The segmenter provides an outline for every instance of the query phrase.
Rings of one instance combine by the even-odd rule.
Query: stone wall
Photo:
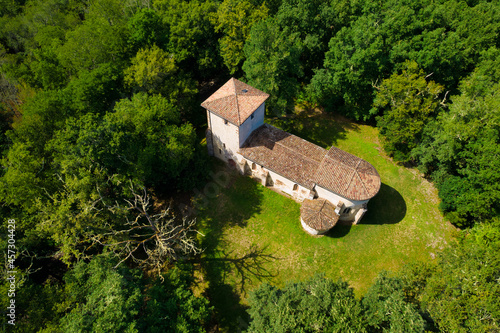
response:
[[[246,159],[239,155],[240,161],[239,163],[240,173],[251,176],[260,180],[264,186],[264,182],[262,180],[265,174],[265,184],[267,186],[273,187],[289,195],[298,201],[302,201],[307,198],[312,198],[310,190],[272,171],[265,168],[258,164]]]

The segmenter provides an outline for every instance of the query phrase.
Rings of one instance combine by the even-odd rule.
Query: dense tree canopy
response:
[[[161,279],[146,279],[140,271],[126,268],[112,269],[117,261],[108,255],[97,255],[89,262],[81,261],[64,275],[64,286],[54,279],[48,282],[42,287],[30,282],[25,283],[17,297],[19,318],[12,332],[133,332],[204,332],[204,325],[209,319],[211,312],[207,299],[194,296],[189,289],[192,282],[186,269],[174,268]]]
[[[299,60],[302,46],[298,34],[290,31],[289,27],[281,28],[277,23],[275,19],[269,18],[255,24],[252,28],[250,39],[245,45],[244,49],[246,60],[243,66],[249,84],[270,94],[271,96],[268,102],[270,108],[274,114],[278,114],[285,113],[293,108],[293,97],[296,95],[299,88],[299,83],[298,79],[303,75]]]
[[[346,282],[333,282],[320,276],[279,289],[265,284],[251,295],[249,332],[300,330],[353,331],[498,331],[500,313],[498,307],[498,221],[500,211],[500,5],[498,1],[420,0],[357,1],[281,0],[143,0],[0,0],[0,212],[3,218],[0,231],[5,232],[7,218],[15,218],[23,292],[18,296],[20,313],[18,331],[50,331],[201,332],[215,328],[206,298],[192,295],[189,274],[172,268],[173,263],[197,255],[196,219],[182,219],[175,208],[169,209],[166,197],[189,202],[192,190],[210,174],[204,146],[205,116],[198,104],[232,75],[270,94],[266,115],[281,116],[309,107],[336,113],[377,126],[385,152],[396,161],[415,166],[438,187],[442,213],[456,226],[465,229],[458,243],[442,253],[436,265],[414,264],[395,274],[383,273],[364,296],[357,300]],[[164,282],[143,278],[154,268],[166,277]],[[33,278],[32,265],[42,268],[39,277]],[[2,279],[2,304],[6,304],[6,285]],[[54,269],[52,263],[60,263],[66,268]],[[7,250],[7,243],[2,237],[0,247]]]
[[[495,331],[499,329],[500,307],[496,301],[500,295],[500,288],[498,281],[500,274],[498,269],[500,257],[500,235],[497,223],[479,227],[463,239],[460,244],[445,251],[441,257],[441,261],[436,272],[428,279],[425,291],[422,296],[422,304],[426,307],[443,331],[466,332],[484,332]]]
[[[228,68],[231,74],[238,73],[245,58],[243,51],[243,47],[249,36],[252,25],[256,22],[267,17],[268,8],[263,3],[259,8],[249,1],[231,0],[224,0],[218,8],[217,15],[213,17],[216,23],[215,27],[216,31],[223,31],[224,35],[220,40],[220,52],[225,64]]]
[[[385,79],[379,87],[373,103],[376,112],[384,115],[377,118],[377,124],[384,139],[384,149],[397,160],[403,162],[409,162],[411,157],[411,151],[419,145],[424,127],[426,122],[438,113],[438,108],[444,105],[440,95],[443,91],[443,87],[431,81],[427,82],[425,75],[415,62],[407,62],[406,67],[400,75],[393,74],[389,79]]]
[[[338,332],[361,332],[366,330],[362,318],[362,308],[354,296],[353,291],[346,282],[340,281],[336,283],[321,276],[317,276],[307,281],[288,285],[283,290],[264,284],[250,296],[251,306],[249,312],[252,318],[251,325],[248,332],[315,332],[319,331]]]
[[[500,197],[498,172],[499,168],[497,156],[500,150],[499,116],[500,90],[500,52],[496,49],[491,49],[485,56],[474,73],[461,83],[461,95],[453,97],[448,111],[440,114],[435,122],[430,122],[424,131],[424,139],[422,144],[415,148],[414,155],[419,159],[422,170],[432,176],[438,186],[442,200],[441,207],[445,212],[449,212],[448,217],[457,225],[466,226],[498,215],[500,207],[499,202]]]
[[[280,289],[264,284],[251,295],[249,312],[252,318],[249,332],[379,332],[424,332],[425,322],[416,306],[408,301],[404,295],[404,283],[398,277],[390,277],[383,272],[361,301],[355,298],[352,290],[347,283],[340,280],[336,283],[319,275],[304,282],[289,284],[285,288]]]
[[[500,236],[499,221],[496,219],[478,226],[469,231],[462,232],[457,243],[453,244],[439,255],[437,265],[430,264],[416,263],[407,266],[398,274],[403,284],[405,295],[425,313],[432,321],[433,330],[445,332],[494,332],[499,329],[500,307],[497,300],[500,295],[498,262],[500,258],[500,249],[499,244]]]

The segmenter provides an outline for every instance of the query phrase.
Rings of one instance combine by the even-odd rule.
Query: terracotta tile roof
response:
[[[366,200],[371,198],[377,194],[381,185],[380,176],[374,167],[369,163],[360,158],[334,147],[332,147],[328,152],[319,167],[315,176],[316,183],[320,186],[336,193],[348,199],[355,200]]]
[[[269,95],[234,78],[232,78],[202,103],[201,106],[216,114],[234,124],[238,126],[242,124],[261,104],[265,102]]]
[[[378,173],[371,164],[353,155],[333,147],[328,151],[305,140],[269,125],[265,124],[253,132],[239,152],[244,157],[310,190],[314,188],[315,184],[351,200],[366,200],[372,198],[379,191],[381,183]]]
[[[303,203],[300,210],[301,214],[301,218],[304,223],[310,227],[318,231],[326,231],[332,228],[337,222],[339,218],[339,215],[335,213],[335,206],[327,200],[319,198],[321,199],[313,199],[315,200],[305,199]]]
[[[311,190],[315,183],[314,178],[316,171],[327,152],[326,150],[320,147],[298,137],[290,134],[267,124],[265,124],[253,132],[239,152],[244,157],[286,178]]]

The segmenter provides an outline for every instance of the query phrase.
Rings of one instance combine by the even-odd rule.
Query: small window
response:
[[[256,170],[257,168],[256,164],[254,163],[252,163],[252,170]]]
[[[298,191],[298,185],[296,184],[294,184],[293,189],[293,191]]]
[[[351,210],[351,208],[347,207],[349,208],[345,208],[343,214],[349,214]]]
[[[226,146],[225,143],[223,143],[223,147],[225,150]]]
[[[227,125],[228,124],[228,120],[224,120],[224,124]]]
[[[219,154],[222,155],[222,151],[223,150],[219,149]]]
[[[251,114],[251,117],[249,118],[254,119],[254,114]]]

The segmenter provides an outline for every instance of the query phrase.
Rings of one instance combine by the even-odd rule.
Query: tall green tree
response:
[[[299,37],[297,33],[291,33],[289,28],[280,29],[275,19],[268,18],[253,25],[251,32],[250,37],[244,48],[246,60],[242,66],[249,84],[270,94],[269,107],[274,114],[282,114],[288,112],[293,111],[294,102],[293,100],[296,95],[299,88],[299,79],[303,74],[300,62],[300,56],[302,47]]]
[[[53,133],[62,128],[68,116],[72,113],[65,102],[64,93],[60,91],[45,91],[37,94],[22,105],[22,117],[13,123],[13,130],[6,133],[12,144],[2,159],[2,165],[4,169],[4,173],[1,179],[2,186],[0,192],[1,200],[7,204],[16,207],[22,207],[22,211],[29,212],[36,211],[35,202],[42,194],[45,189],[50,191],[53,187],[53,179],[49,175],[51,174],[50,165],[51,156],[45,149],[45,145],[51,140]]]
[[[104,63],[89,71],[81,71],[78,76],[74,77],[62,91],[64,91],[64,96],[67,103],[77,117],[90,113],[104,114],[112,109],[113,105],[123,96],[123,75],[121,68],[109,63]]]
[[[425,322],[415,305],[407,302],[404,292],[404,283],[399,277],[390,277],[387,272],[382,272],[363,298],[362,302],[366,310],[365,315],[367,323],[374,332],[423,332],[425,327]]]
[[[116,104],[114,113],[109,113],[105,120],[110,132],[113,133],[113,139],[117,145],[117,153],[129,166],[134,178],[140,179],[147,185],[174,185],[182,171],[189,166],[193,156],[196,135],[191,124],[181,122],[180,114],[176,107],[167,99],[159,95],[148,96],[142,92],[133,96],[130,100],[124,99]]]
[[[97,256],[89,263],[79,262],[65,277],[65,299],[59,306],[59,311],[65,313],[60,322],[60,330],[68,332],[115,332],[119,331],[129,333],[138,332],[136,319],[141,305],[141,290],[140,277],[134,276],[134,272],[124,269],[117,271],[113,270],[112,262],[109,257]]]
[[[104,63],[113,63],[116,65],[123,65],[128,54],[128,46],[127,41],[129,37],[129,32],[127,28],[127,19],[131,14],[120,0],[107,1],[97,0],[91,3],[85,16],[85,20],[73,30],[67,32],[65,43],[58,49],[57,54],[60,63],[68,70],[74,74],[82,70],[91,70]]]
[[[186,269],[185,265],[180,264],[167,272],[164,276],[164,280],[156,279],[152,286],[147,292],[147,302],[144,311],[144,316],[142,316],[138,326],[141,332],[160,333],[201,333],[205,332],[204,327],[210,319],[213,309],[209,304],[209,300],[202,296],[196,297],[191,290],[194,284],[192,270]]]
[[[338,12],[333,3],[322,1],[298,0],[284,0],[275,16],[278,25],[281,29],[290,28],[289,33],[297,33],[302,44],[300,60],[304,73],[303,82],[308,83],[313,75],[315,70],[322,67],[324,60],[326,51],[328,51],[328,43],[338,30],[345,24],[339,17],[340,13]],[[349,11],[345,6],[342,10]]]
[[[444,104],[441,98],[444,88],[430,80],[428,82],[424,73],[415,62],[408,61],[401,74],[394,74],[389,78],[382,81],[381,85],[377,87],[377,93],[373,103],[374,107],[381,116],[377,117],[377,125],[383,138],[383,145],[385,150],[399,162],[409,162],[411,158],[411,152],[420,143],[424,125],[437,115],[440,109]]]
[[[148,48],[139,50],[136,56],[132,60],[132,65],[125,69],[125,83],[137,92],[141,91],[151,94],[161,94],[166,97],[178,107],[181,113],[189,114],[195,103],[195,95],[197,91],[195,82],[177,66],[176,62],[172,54],[169,54],[155,45]]]
[[[157,45],[162,48],[165,47],[168,40],[168,25],[162,23],[160,15],[157,10],[150,8],[142,8],[131,17],[128,22],[128,29],[130,32],[129,43],[133,45],[132,49],[135,53],[140,49],[148,47],[148,46]]]
[[[498,302],[500,295],[500,287],[498,283],[500,276],[500,224],[498,220],[476,226],[469,232],[465,232],[459,240],[458,244],[454,244],[440,255],[437,269],[428,279],[421,295],[422,307],[427,310],[441,331],[450,332],[494,332],[500,330],[500,306]]]
[[[362,315],[362,308],[359,302],[355,299],[353,291],[346,282],[340,281],[336,283],[321,276],[316,276],[306,281],[287,285],[284,289],[279,289],[266,284],[262,285],[250,295],[250,307],[248,311],[252,319],[248,331],[253,332],[316,332],[320,331],[329,332],[365,332],[366,328]]]
[[[155,4],[164,25],[168,26],[168,43],[165,51],[173,54],[180,67],[184,72],[189,73],[198,80],[212,78],[220,73],[222,62],[218,48],[218,37],[215,32],[214,25],[209,18],[217,12],[217,5],[214,1],[210,0],[203,1],[199,0],[192,1],[178,0],[157,0]]]
[[[125,82],[129,85],[149,93],[158,93],[163,89],[164,81],[170,77],[170,81],[173,81],[173,77],[177,70],[173,56],[162,50],[158,46],[154,45],[152,47],[140,50],[134,58],[132,58],[132,65],[125,70]]]
[[[154,333],[165,332],[200,333],[205,332],[204,327],[210,319],[212,310],[207,299],[201,296],[195,296],[191,290],[193,283],[192,272],[187,265],[178,265],[171,268],[160,278],[146,279],[140,271],[122,266],[115,269],[117,259],[107,254],[98,254],[89,261],[79,261],[68,270],[61,281],[51,277],[42,286],[30,279],[26,279],[16,292],[16,325],[8,328],[13,332],[139,332]],[[0,283],[0,303],[6,306],[9,300],[7,296],[8,284]]]
[[[369,120],[373,115],[370,110],[374,95],[373,85],[389,71],[391,67],[388,56],[388,47],[385,41],[385,34],[378,22],[381,14],[379,8],[376,13],[360,17],[349,27],[344,27],[329,41],[329,49],[325,55],[324,68],[317,71],[313,78],[309,87],[309,93],[313,101],[325,106],[329,109],[340,109],[348,116],[358,120]]]
[[[473,74],[461,83],[461,95],[452,97],[449,111],[441,114],[436,121],[431,123],[426,127],[422,144],[414,150],[414,155],[419,161],[421,169],[432,177],[436,182],[438,187],[442,210],[447,213],[447,217],[455,224],[463,228],[499,215],[500,203],[499,173],[499,159],[495,158],[500,152],[499,112],[500,70],[500,52],[495,48],[484,54],[484,59]]]
[[[220,52],[226,66],[231,74],[235,74],[240,70],[245,58],[243,48],[250,35],[250,31],[254,23],[267,17],[268,10],[265,4],[257,6],[250,1],[224,0],[220,5],[214,18],[215,23],[215,30],[223,32],[224,36],[219,39],[220,47]]]

